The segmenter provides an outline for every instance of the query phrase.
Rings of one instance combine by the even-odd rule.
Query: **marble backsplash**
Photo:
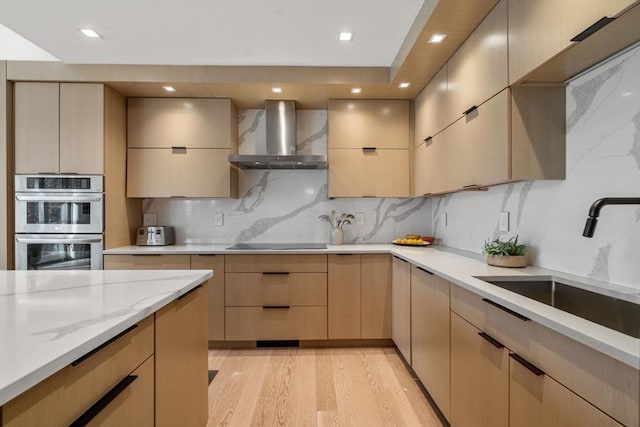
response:
[[[344,243],[386,243],[398,236],[410,233],[431,234],[431,203],[427,199],[349,198],[327,199],[327,170],[241,170],[239,177],[239,199],[145,199],[144,204],[144,213],[157,213],[158,224],[175,226],[177,243],[189,243],[286,242],[329,243],[330,224],[321,220],[317,217],[336,209],[337,213],[363,213],[366,221],[362,227],[354,224],[344,226]],[[297,151],[301,154],[327,154],[327,112],[323,110],[297,110]],[[239,110],[239,153],[244,154],[253,153],[255,148],[266,136],[264,110]],[[223,226],[216,226],[214,220],[217,213],[223,213],[224,221]]]
[[[590,204],[598,198],[621,196],[640,197],[640,77],[640,46],[631,50],[593,69],[574,80],[567,86],[567,150],[566,181],[529,181],[493,187],[486,192],[460,193],[433,201],[433,230],[443,245],[480,253],[485,240],[500,236],[498,221],[499,212],[510,212],[510,235],[516,235],[530,246],[528,257],[531,264],[640,289],[640,206],[608,206],[603,209],[593,239],[581,237]],[[447,226],[443,225],[443,213],[447,213]]]

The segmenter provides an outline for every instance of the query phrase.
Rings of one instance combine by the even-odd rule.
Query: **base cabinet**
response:
[[[362,299],[361,314],[362,332],[361,337],[364,339],[391,339],[391,303],[392,257],[388,254],[362,254],[361,276],[362,278]]]
[[[202,254],[200,255],[191,255],[191,269],[205,269],[214,271],[214,276],[208,282],[208,341],[224,341],[224,301],[225,295],[224,282],[225,278],[224,269],[224,255],[210,254]]]
[[[411,287],[410,264],[409,262],[394,256],[392,263],[392,339],[395,344],[407,363],[411,364]]]
[[[206,282],[155,313],[155,355],[156,369],[155,414],[156,426],[205,426],[208,418],[208,384],[207,380],[208,360],[207,327],[207,287]]]
[[[359,339],[361,335],[361,314],[362,294],[361,255],[357,254],[333,254],[328,256],[328,339]]]

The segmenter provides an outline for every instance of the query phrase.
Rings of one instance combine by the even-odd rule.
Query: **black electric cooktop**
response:
[[[326,244],[322,243],[238,243],[234,245],[227,248],[229,250],[290,250],[313,249],[325,249],[327,248]]]

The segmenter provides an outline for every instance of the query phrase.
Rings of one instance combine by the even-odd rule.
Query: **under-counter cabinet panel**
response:
[[[294,272],[272,273],[225,273],[227,285],[224,296],[227,306],[327,306],[327,273],[304,273]]]
[[[328,339],[361,339],[361,304],[363,283],[361,273],[361,254],[329,254],[328,259]]]
[[[508,86],[507,65],[507,0],[501,0],[450,59],[448,63],[447,84],[448,88],[446,105],[439,107],[447,110],[447,124],[453,122],[463,116],[464,112],[474,106],[478,106]]]
[[[224,260],[225,256],[221,254],[200,254],[190,256],[190,263],[191,269],[200,269],[213,270],[214,276],[208,280],[208,337],[209,341],[224,341],[224,312],[225,290],[224,284],[225,279]]]
[[[156,426],[205,426],[208,418],[208,385],[207,378],[208,362],[207,317],[207,282],[193,289],[155,313],[155,353],[156,375],[155,412]]]
[[[510,416],[510,425],[521,427],[617,427],[622,425],[594,407],[587,402],[541,371],[537,372],[535,366],[529,367],[513,358],[510,362],[510,382],[509,386]],[[525,359],[523,363],[529,363]]]
[[[574,44],[571,39],[604,17],[613,17],[635,1],[633,0],[565,0],[561,1],[553,0],[509,0],[509,83],[515,83],[522,79],[526,80],[526,75]]]
[[[157,269],[190,269],[190,255],[104,255],[104,270],[134,270]]]
[[[357,149],[330,149],[328,151],[329,170],[328,171],[329,197],[409,197],[409,149],[385,149],[369,148]]]
[[[415,265],[411,265],[411,310],[411,366],[438,406],[447,419],[451,420],[450,389],[450,323],[449,282],[434,274]]]
[[[391,308],[392,256],[388,254],[361,254],[362,266],[361,270],[362,288],[361,294],[362,298],[361,304],[362,320],[362,339],[391,339]]]
[[[458,427],[507,427],[509,423],[509,362],[508,349],[493,337],[479,330],[456,314],[451,312],[451,425]]]
[[[406,361],[411,365],[411,280],[410,263],[398,257],[394,256],[392,262],[392,337],[393,341]]]
[[[264,307],[226,307],[226,339],[233,341],[284,340],[327,340],[327,306],[301,307],[293,307],[266,306]]]
[[[15,87],[15,157],[16,173],[54,173],[104,174],[104,99],[105,86],[101,84],[77,83],[46,83],[16,82]]]

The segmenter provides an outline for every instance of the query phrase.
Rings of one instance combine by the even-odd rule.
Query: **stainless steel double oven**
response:
[[[104,209],[103,176],[95,175],[15,175],[15,232],[16,269],[23,270],[45,269],[50,270],[93,269],[102,269],[103,234],[104,230]]]

